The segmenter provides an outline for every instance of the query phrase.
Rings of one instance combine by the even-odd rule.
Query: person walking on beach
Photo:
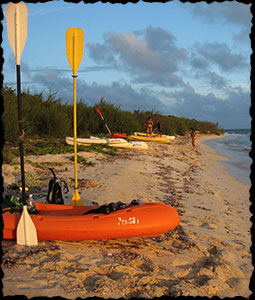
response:
[[[189,130],[192,143],[193,149],[195,151],[199,150],[197,148],[197,138],[196,131],[192,128],[190,128],[190,132]]]
[[[146,125],[147,129],[146,127],[146,135],[151,135],[152,133],[154,123],[153,122],[151,117],[149,117],[147,122]]]

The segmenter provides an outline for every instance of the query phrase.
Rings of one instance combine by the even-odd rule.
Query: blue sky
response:
[[[209,4],[205,2],[193,3],[184,3],[175,0],[164,3],[148,3],[140,1],[136,4],[129,3],[125,5],[98,2],[93,4],[85,4],[81,2],[77,4],[60,1],[49,1],[45,3],[26,3],[28,10],[28,35],[26,44],[21,57],[21,71],[22,89],[35,93],[43,92],[44,96],[57,92],[56,98],[69,103],[73,102],[73,83],[72,72],[66,56],[65,33],[69,27],[81,28],[84,32],[84,54],[77,73],[77,100],[81,100],[90,105],[94,105],[103,97],[106,101],[118,105],[125,110],[154,110],[166,115],[172,115],[217,123],[224,128],[250,128],[250,66],[251,44],[249,35],[251,30],[251,17],[250,6],[235,1]],[[2,37],[4,85],[13,86],[16,90],[16,61],[8,41],[6,23],[6,3],[2,7],[4,18],[2,22],[3,30]]]

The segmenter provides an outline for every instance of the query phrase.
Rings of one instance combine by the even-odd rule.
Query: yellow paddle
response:
[[[11,47],[16,58],[17,80],[17,88],[18,110],[18,126],[19,130],[20,150],[21,179],[22,181],[22,190],[23,210],[17,228],[16,232],[17,244],[30,246],[34,246],[38,245],[37,232],[34,224],[27,210],[26,195],[25,181],[24,160],[24,156],[23,143],[24,133],[22,127],[22,120],[21,97],[21,91],[20,68],[20,60],[22,52],[26,43],[27,35],[27,25],[28,13],[27,6],[22,2],[17,4],[11,3],[7,6],[6,12],[7,18],[7,27],[8,39]]]
[[[74,165],[75,189],[73,197],[69,205],[84,205],[80,197],[78,190],[77,167],[77,121],[76,98],[76,85],[77,71],[83,56],[84,34],[83,30],[79,28],[69,28],[66,32],[66,54],[70,65],[73,72],[73,106],[74,128]]]

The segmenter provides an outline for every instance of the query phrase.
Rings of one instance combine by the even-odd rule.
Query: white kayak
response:
[[[144,150],[148,149],[148,147],[147,143],[139,141],[128,141],[124,139],[120,138],[105,138],[91,137],[89,138],[77,138],[77,145],[90,146],[88,145],[95,144],[106,144],[112,147],[128,149],[140,150]],[[73,137],[66,137],[66,143],[69,145],[74,145],[74,141]]]
[[[148,144],[144,142],[140,141],[128,141],[130,142],[119,144],[108,144],[108,145],[113,147],[127,149],[140,150],[144,150],[148,149]]]
[[[171,140],[173,140],[177,137],[173,136],[166,135],[164,136]]]
[[[109,146],[113,146],[124,145],[128,144],[128,141],[122,138],[108,138],[107,141],[108,139],[107,143]]]
[[[107,144],[107,139],[105,138],[98,138],[95,137],[91,138],[77,138],[77,144],[79,145],[83,145],[100,144]],[[66,143],[69,145],[74,145],[74,138],[72,137],[66,137]]]
[[[129,142],[124,139],[120,138],[113,139],[109,138],[104,138],[92,137],[92,136],[89,138],[77,138],[77,145],[81,145],[88,146],[92,144],[104,144],[113,145],[126,144]],[[66,143],[69,145],[74,145],[74,138],[72,137],[66,137]]]

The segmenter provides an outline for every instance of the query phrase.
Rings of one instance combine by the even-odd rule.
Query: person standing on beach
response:
[[[192,143],[193,149],[195,151],[199,150],[197,148],[197,136],[196,131],[192,128],[190,128],[190,132],[189,130]]]
[[[146,127],[146,133],[147,135],[151,135],[152,133],[154,123],[153,122],[151,117],[149,117],[147,122],[146,125],[147,129]]]
[[[157,119],[156,124],[156,128],[157,132],[161,137],[162,133],[162,128],[160,123]]]

